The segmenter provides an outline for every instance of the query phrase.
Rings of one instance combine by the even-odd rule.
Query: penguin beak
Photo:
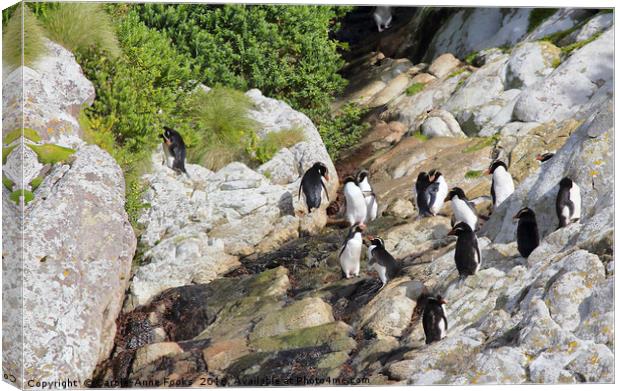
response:
[[[513,216],[513,220],[518,219],[519,219],[519,213],[517,213],[517,214]]]
[[[452,230],[451,228],[451,232],[450,230],[447,235],[450,236],[455,236],[456,234],[456,232],[454,228]]]
[[[484,175],[489,175],[491,174],[490,169],[486,169],[484,172]]]
[[[542,156],[541,154],[537,154],[536,156],[536,160],[538,161],[542,161]]]
[[[330,179],[330,178],[328,174],[326,172],[325,177],[326,181],[328,181],[329,183]]]
[[[441,299],[440,302],[442,304],[447,304],[447,301],[445,299]]]

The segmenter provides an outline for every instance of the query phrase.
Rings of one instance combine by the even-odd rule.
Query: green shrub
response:
[[[339,112],[328,117],[317,123],[318,130],[331,158],[335,160],[338,156],[340,151],[348,147],[354,146],[368,128],[368,124],[361,121],[368,110],[354,103],[348,103]]]
[[[114,30],[109,16],[104,10],[101,4],[91,3],[57,3],[55,7],[44,12],[41,18],[49,38],[73,52],[85,51],[92,47],[96,47],[113,56],[117,56],[120,51]]]
[[[558,11],[558,8],[534,8],[530,13],[528,19],[528,26],[527,33],[531,32],[551,16]]]
[[[411,96],[412,96],[418,93],[424,89],[425,88],[425,84],[423,83],[414,83],[405,90],[406,95]]]
[[[269,133],[262,139],[258,142],[254,150],[255,155],[254,159],[260,164],[266,163],[268,161],[281,149],[290,147],[300,142],[304,141],[304,134],[302,129],[298,128],[290,128],[292,129],[287,129]]]
[[[39,162],[43,164],[53,164],[66,161],[69,157],[75,153],[75,150],[57,145],[53,144],[44,144],[40,145],[30,144],[26,145],[31,149],[37,154]]]
[[[142,20],[149,26],[164,32],[171,38],[180,51],[195,58],[200,67],[202,82],[210,86],[222,85],[244,91],[250,88],[258,88],[267,96],[283,100],[307,114],[315,121],[329,117],[329,108],[334,96],[344,89],[347,81],[337,73],[345,63],[338,52],[342,45],[330,37],[330,33],[340,28],[335,19],[348,9],[328,6],[257,5],[225,5],[181,4],[177,5],[147,4],[136,7]]]
[[[23,46],[23,64],[30,66],[41,56],[45,54],[47,50],[44,41],[45,33],[38,20],[31,12],[29,7],[18,6],[13,12],[6,25],[6,28],[3,33],[3,62],[12,67],[18,67],[22,65],[22,44]],[[24,24],[22,37],[22,12]]]

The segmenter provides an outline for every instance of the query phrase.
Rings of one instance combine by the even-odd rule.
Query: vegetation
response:
[[[27,204],[34,199],[34,194],[30,191],[23,189],[19,189],[21,190],[14,191],[10,193],[9,198],[11,200],[17,204],[19,204],[20,200],[20,197],[23,196],[24,198],[24,204]]]
[[[405,91],[406,95],[411,96],[412,96],[420,92],[425,88],[425,84],[423,83],[413,83],[412,85],[408,87]]]
[[[2,163],[3,165],[6,164],[6,161],[11,152],[19,145],[17,144],[11,146],[2,148]]]
[[[463,149],[463,153],[469,153],[476,152],[490,146],[494,145],[497,141],[499,137],[499,134],[496,134],[490,137],[481,137],[475,138],[476,142]]]
[[[17,6],[6,24],[3,35],[3,59],[10,67],[18,67],[22,65],[22,45],[23,47],[23,64],[30,66],[42,55],[47,51],[44,42],[45,33],[39,22],[28,7]],[[23,15],[23,37],[22,34],[22,13]]]
[[[40,186],[43,181],[44,177],[40,176],[37,176],[37,177],[33,179],[30,183],[30,184],[32,191],[34,191]]]
[[[44,144],[40,145],[30,144],[26,145],[31,149],[37,154],[39,162],[43,164],[53,164],[66,161],[71,155],[75,153],[75,150],[57,145],[53,144]]]
[[[470,170],[465,174],[465,178],[468,179],[474,179],[479,177],[482,175],[482,171],[480,170]]]
[[[467,64],[472,65],[474,65],[473,64],[479,53],[478,51],[474,51],[467,55],[464,60]]]
[[[468,72],[467,68],[460,68],[449,74],[447,78],[452,78],[457,76],[465,72]]]
[[[424,134],[420,131],[416,131],[418,132],[413,133],[412,137],[413,137],[418,140],[423,142],[428,140],[429,138],[428,136]]]
[[[12,180],[8,178],[3,174],[2,175],[2,182],[5,187],[10,191],[12,191],[14,184]]]
[[[12,142],[16,140],[23,135],[23,137],[27,139],[32,141],[37,142],[41,141],[41,137],[36,130],[29,128],[18,128],[5,134],[3,141],[5,145],[11,144]]]
[[[367,112],[367,110],[354,103],[347,103],[339,112],[324,119],[317,123],[318,130],[327,149],[331,157],[335,158],[339,155],[340,151],[356,143],[367,130],[369,125],[361,121],[363,117]]]
[[[101,4],[93,3],[52,3],[56,7],[43,11],[41,19],[49,38],[73,52],[82,52],[92,47],[96,47],[114,56],[118,55],[120,51],[114,30],[109,16],[105,11]]]
[[[254,158],[260,165],[269,161],[280,149],[290,147],[300,142],[304,141],[304,134],[302,129],[298,128],[290,128],[292,129],[287,129],[268,133],[263,139],[259,141],[254,149],[255,154]]]
[[[603,33],[599,32],[591,36],[590,38],[580,41],[574,43],[561,48],[562,54],[566,55],[570,55],[573,51],[579,49],[595,40],[600,37],[600,35]]]
[[[558,11],[558,8],[535,8],[530,12],[528,20],[528,27],[527,32],[530,33],[551,16]]]

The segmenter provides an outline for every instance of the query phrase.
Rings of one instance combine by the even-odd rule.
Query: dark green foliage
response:
[[[339,113],[332,115],[317,123],[318,130],[326,147],[332,159],[336,158],[341,150],[345,149],[354,145],[361,137],[368,128],[369,124],[361,122],[366,110],[361,107],[353,103],[349,103],[343,107]]]
[[[559,10],[556,8],[535,8],[530,12],[528,20],[528,26],[527,33],[531,32],[548,18]]]

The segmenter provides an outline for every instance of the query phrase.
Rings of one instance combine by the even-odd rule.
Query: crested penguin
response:
[[[351,226],[358,224],[365,226],[365,224],[367,213],[367,207],[364,195],[357,182],[353,177],[347,177],[344,182],[344,192],[346,203],[346,211],[345,213],[346,219]]]
[[[325,184],[322,179],[323,177],[327,181],[329,181],[328,169],[324,163],[320,162],[316,162],[313,166],[308,169],[304,174],[301,181],[299,190],[298,199],[300,199],[302,190],[304,195],[305,201],[308,209],[308,213],[312,213],[312,209],[319,209],[322,199],[322,194],[324,190],[327,199],[329,202],[329,195]]]
[[[353,276],[357,277],[359,275],[360,265],[360,261],[363,243],[363,239],[362,234],[363,230],[360,225],[357,224],[351,227],[345,239],[339,254],[339,259],[343,275],[347,279]]]
[[[377,203],[376,196],[369,182],[369,174],[367,170],[361,170],[357,176],[357,181],[361,190],[362,190],[367,208],[366,220],[365,223],[376,219],[378,206]]]
[[[386,29],[390,28],[392,17],[391,7],[387,6],[376,6],[373,14],[373,18],[377,26],[379,33]]]
[[[556,211],[559,222],[559,228],[564,227],[571,223],[579,220],[581,215],[581,200],[580,189],[578,185],[567,176],[560,181],[558,194],[556,200]]]
[[[428,196],[427,197],[430,211],[433,216],[437,215],[443,206],[445,197],[448,193],[448,186],[442,173],[434,169],[433,169],[428,173],[432,183],[427,189]]]
[[[446,201],[450,200],[455,222],[464,222],[469,225],[472,231],[475,231],[478,219],[477,211],[473,203],[468,200],[462,189],[458,187],[454,187],[448,194],[445,200]]]
[[[419,215],[423,217],[432,215],[431,211],[430,211],[428,195],[426,192],[431,183],[428,173],[424,172],[420,172],[415,183],[415,197]]]
[[[457,240],[455,252],[455,261],[459,276],[463,279],[470,275],[474,275],[479,270],[481,263],[481,259],[480,252],[476,235],[468,224],[464,222],[458,222],[447,235],[452,235],[457,236]]]
[[[385,249],[385,245],[382,238],[369,236],[368,238],[370,242],[368,249],[368,263],[369,269],[373,269],[376,270],[382,282],[382,287],[386,285],[388,281],[396,277],[400,270],[400,267],[392,255]]]
[[[169,162],[171,157],[173,161],[169,167],[179,173],[183,173],[189,176],[185,168],[186,150],[186,146],[180,133],[174,129],[164,126],[164,132],[159,136],[163,139],[164,163]]]
[[[541,163],[545,162],[551,159],[555,154],[555,152],[545,152],[547,153],[539,154],[536,156],[536,160],[537,160]]]
[[[494,161],[486,172],[492,175],[491,193],[494,209],[497,209],[514,191],[514,186],[513,179],[507,168],[506,164],[500,160]]]
[[[524,207],[514,216],[514,219],[518,219],[517,232],[517,245],[519,253],[526,259],[539,244],[540,239],[535,214],[531,209]]]
[[[422,322],[425,335],[425,340],[426,344],[430,344],[434,342],[439,341],[447,335],[448,324],[445,307],[446,302],[440,294],[435,297],[427,297],[424,309]]]

